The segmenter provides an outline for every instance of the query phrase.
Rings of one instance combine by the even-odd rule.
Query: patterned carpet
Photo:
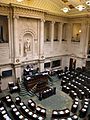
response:
[[[37,105],[41,106],[47,109],[47,114],[48,112],[47,116],[47,120],[49,120],[51,116],[52,112],[52,110],[61,110],[67,108],[71,109],[72,101],[72,99],[62,92],[61,91],[57,91],[56,95],[54,95],[41,101],[37,100],[36,101]]]

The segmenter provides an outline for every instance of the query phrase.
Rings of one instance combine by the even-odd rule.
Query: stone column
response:
[[[88,23],[82,23],[81,25],[81,29],[80,42],[80,53],[83,55],[87,54],[85,52],[87,51],[85,50],[87,46],[86,44],[88,43],[88,36],[89,32]]]
[[[53,52],[53,46],[54,42],[53,44],[54,40],[54,26],[55,22],[53,20],[51,23],[51,49]]]
[[[81,29],[80,42],[80,48],[81,62],[82,62],[81,66],[85,66],[86,65],[87,51],[88,47],[89,33],[89,24],[86,22],[85,22],[81,24]]]
[[[15,71],[15,81],[16,83],[18,78],[21,82],[22,78],[22,72],[21,65],[20,64],[16,64],[14,67]]]
[[[39,52],[40,56],[40,60],[42,57],[43,55],[44,57],[44,20],[41,20],[40,29],[41,27],[40,31],[41,29],[40,34],[40,44],[39,42],[40,46],[40,54]]]
[[[41,32],[40,30],[40,40],[39,45],[40,49],[39,50],[39,54],[40,66],[40,70],[41,72],[44,71],[44,21],[45,23],[44,19],[41,19],[40,28]]]
[[[9,38],[9,49],[10,47],[9,54],[10,59],[11,57],[11,62],[14,63],[14,41],[13,32],[14,34],[13,27],[13,21],[12,17],[13,19],[12,15],[12,11],[11,9],[9,16],[7,17],[8,19],[8,24]]]
[[[9,47],[9,57],[10,59],[12,54],[11,45],[11,33],[12,35],[11,30],[11,23],[10,16],[7,16],[8,22],[8,35]]]
[[[59,26],[58,31],[58,39],[61,45],[62,40],[62,36],[63,32],[62,29],[63,31],[63,23],[59,23],[59,24],[58,28]]]
[[[68,23],[68,29],[67,34],[68,32],[67,38],[67,42],[69,42],[69,46],[70,45],[72,37],[73,32],[72,31],[72,26],[73,28],[72,23]]]
[[[20,55],[19,50],[19,44],[18,31],[19,33],[18,28],[18,22],[19,16],[15,15],[13,17],[13,31],[14,31],[13,35],[14,41],[13,42],[14,46],[13,44],[14,50],[14,63],[15,75],[16,81],[18,77],[21,81],[22,72],[21,74],[20,58],[19,60]]]
[[[87,55],[88,46],[89,38],[89,27],[90,27],[88,23],[87,25],[86,35],[85,46],[85,50],[84,51],[85,55]],[[87,56],[85,56],[85,57],[86,57]]]
[[[14,56],[16,60],[19,56],[19,46],[18,33],[18,23],[17,25],[19,17],[20,16],[16,16],[16,14],[13,18],[14,26],[13,25],[14,29]]]

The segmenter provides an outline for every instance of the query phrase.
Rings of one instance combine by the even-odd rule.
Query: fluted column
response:
[[[63,28],[63,23],[59,23],[58,30],[58,39],[61,45],[62,40]]]
[[[17,25],[19,17],[18,16],[14,16],[13,18],[14,26],[13,25],[14,29],[14,54],[15,58],[19,57],[19,46],[18,33],[18,23]]]
[[[42,18],[40,26],[41,30],[40,28],[41,32],[40,30],[40,54],[39,52],[40,56],[40,60],[41,59],[43,55],[44,57],[44,20]]]
[[[15,74],[15,79],[16,77],[15,81],[16,80],[19,78],[21,81],[21,73],[22,75],[21,71],[21,67],[19,63],[20,63],[20,58],[19,60],[20,55],[19,50],[19,44],[18,31],[19,33],[18,28],[18,22],[19,16],[15,15],[13,17],[13,40],[14,38],[13,42],[14,46],[13,44],[14,50],[14,62],[15,66],[14,64]]]
[[[81,47],[80,51],[81,49],[80,53],[83,55],[87,54],[86,53],[86,50],[88,41],[88,37],[89,31],[88,23],[82,23],[81,25],[81,29],[80,42],[80,49]]]
[[[86,53],[84,55],[87,55],[88,46],[89,36],[89,26],[90,28],[89,24],[87,24],[86,37],[85,48],[84,52]],[[85,56],[85,57],[86,57],[87,56]]]
[[[12,35],[11,30],[11,21],[10,16],[7,16],[8,22],[8,35],[9,47],[9,58],[13,57],[12,56],[12,48],[11,50],[12,46],[11,41],[12,43],[11,38],[11,33]]]
[[[44,21],[45,23],[44,19],[41,19],[40,28],[41,32],[40,30],[40,41],[39,46],[40,48],[39,53],[40,67],[40,69],[41,73],[44,69]]]
[[[51,23],[51,49],[53,52],[53,46],[54,42],[53,44],[54,40],[54,26],[55,22],[53,20]]]

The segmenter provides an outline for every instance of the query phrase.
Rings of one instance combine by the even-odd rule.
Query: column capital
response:
[[[51,24],[55,24],[55,21],[51,21]]]
[[[8,14],[7,19],[10,19],[10,16]]]
[[[65,23],[63,22],[59,23],[63,26]]]
[[[19,16],[18,15],[14,15],[13,18],[14,19],[19,19]]]
[[[41,22],[45,22],[45,19],[41,19]]]

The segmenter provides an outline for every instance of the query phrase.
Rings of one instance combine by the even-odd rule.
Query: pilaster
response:
[[[52,21],[51,24],[51,49],[53,52],[53,46],[54,42],[53,44],[54,40],[54,27],[55,21]]]
[[[19,16],[15,16],[17,15],[13,16],[14,27],[13,25],[14,29],[14,52],[15,58],[18,58],[19,56],[19,46],[18,33],[18,22]]]
[[[39,53],[40,51],[39,55],[40,53],[40,58],[41,60],[43,55],[44,57],[44,24],[45,20],[43,19],[41,19],[40,28],[41,28],[40,31],[41,29],[40,34],[40,41],[39,45],[40,43],[40,48]]]
[[[43,19],[41,19],[40,28],[41,28],[40,31],[41,29],[40,34],[41,32],[40,36],[40,40],[39,47],[40,45],[39,55],[40,69],[41,73],[44,69],[44,59],[43,61],[44,57],[44,24],[45,20]]]
[[[9,57],[10,59],[12,55],[11,44],[11,21],[10,16],[7,16],[8,22],[8,35],[9,47]]]
[[[86,59],[88,47],[89,38],[89,34],[90,30],[89,32],[90,28],[89,24],[87,24],[87,28],[86,35],[85,46],[84,55],[86,56],[84,56]]]
[[[87,50],[85,50],[87,46],[86,45],[88,40],[88,36],[89,32],[88,23],[82,23],[81,25],[81,29],[80,42],[80,46],[81,50],[80,48],[81,51],[80,51],[83,56],[84,54],[84,58],[86,53],[84,52]]]
[[[61,45],[62,40],[62,36],[63,32],[62,34],[63,30],[62,32],[63,27],[63,23],[59,23],[58,34],[58,39]]]

